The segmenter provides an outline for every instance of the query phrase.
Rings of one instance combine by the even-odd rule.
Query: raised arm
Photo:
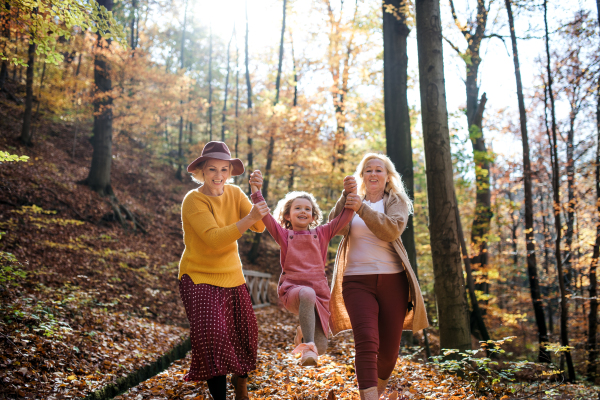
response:
[[[280,225],[273,217],[270,213],[267,213],[262,220],[267,229],[271,235],[280,246],[282,246],[283,239],[287,234],[287,230]],[[257,191],[251,194],[252,203],[257,204],[265,201],[262,195],[261,191]]]
[[[197,233],[201,240],[209,246],[218,249],[225,247],[241,237],[241,233],[236,223],[223,227],[219,227],[212,213],[205,204],[194,201],[194,199],[186,199],[183,204],[182,211],[183,216],[188,220],[193,230]]]

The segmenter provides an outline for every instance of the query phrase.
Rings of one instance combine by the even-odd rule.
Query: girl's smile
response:
[[[308,199],[300,198],[296,198],[292,203],[291,209],[289,214],[285,216],[285,219],[289,221],[292,225],[293,230],[296,231],[306,230],[309,225],[314,221],[313,212],[311,203]]]

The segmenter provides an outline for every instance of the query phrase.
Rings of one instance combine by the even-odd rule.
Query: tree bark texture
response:
[[[547,17],[547,0],[544,0],[545,43],[547,60],[547,83],[548,95],[551,104],[552,138],[551,142],[552,174],[554,208],[553,212],[555,220],[556,237],[555,248],[555,254],[557,271],[561,301],[560,306],[561,312],[560,316],[561,338],[561,346],[569,346],[568,327],[568,309],[567,296],[564,273],[562,264],[561,247],[561,219],[560,215],[561,211],[559,175],[557,145],[557,129],[555,111],[555,104],[552,86],[552,82],[551,63],[549,45],[549,35]],[[567,364],[568,374],[567,378],[569,382],[574,382],[576,378],[570,350],[564,352]]]
[[[423,136],[427,170],[426,169],[430,226],[430,237],[440,333],[440,347],[463,350],[472,348],[469,329],[468,312],[457,230],[456,211],[457,205],[454,198],[454,187],[445,89],[439,0],[416,0],[416,20]]]
[[[94,80],[96,89],[93,102],[94,112],[93,135],[91,139],[93,150],[91,166],[86,182],[91,189],[97,192],[101,195],[113,195],[110,176],[112,159],[112,106],[113,100],[110,94],[112,87],[112,83],[110,73],[110,66],[102,51],[106,49],[110,46],[110,41],[103,41],[99,34],[97,36],[97,50],[94,60]],[[108,11],[112,11],[113,4],[113,0],[99,0],[98,4],[105,7]]]
[[[26,97],[22,128],[20,139],[25,145],[32,146],[31,124],[32,120],[33,96],[33,89],[34,69],[36,45],[33,41],[33,36],[28,48],[28,64],[26,74]]]
[[[597,359],[598,355],[596,335],[598,322],[597,319],[598,308],[597,291],[597,272],[598,260],[600,257],[600,78],[597,90],[597,107],[596,111],[597,125],[597,140],[596,169],[595,174],[596,182],[597,228],[597,235],[593,249],[592,261],[589,274],[590,287],[589,291],[590,303],[590,309],[588,319],[588,357],[587,380],[591,382],[595,382],[597,375]],[[598,21],[600,26],[600,0],[597,0]]]
[[[511,0],[505,0],[509,23],[515,73],[523,151],[524,190],[525,202],[525,227],[527,258],[527,267],[531,297],[538,330],[538,338],[539,346],[538,361],[543,362],[550,362],[550,356],[543,343],[549,342],[543,305],[537,270],[537,263],[535,250],[533,200],[531,170],[530,153],[528,140],[527,117],[525,108],[516,37],[512,9]]]
[[[406,23],[407,17],[404,12],[407,7],[406,0],[384,0],[383,5],[383,32],[384,54],[384,103],[385,113],[386,147],[387,153],[401,175],[411,198],[414,196],[414,182],[410,122],[409,109],[407,95],[407,40],[410,30]],[[409,217],[406,228],[402,235],[402,241],[406,249],[409,261],[416,274],[418,269],[417,265],[416,248],[414,236],[414,223],[413,218]]]

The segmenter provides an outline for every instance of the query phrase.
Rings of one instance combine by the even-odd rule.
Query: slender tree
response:
[[[459,210],[457,206],[456,209],[457,232],[461,248],[462,256],[465,268],[467,285],[472,311],[471,315],[473,323],[479,332],[481,340],[486,341],[491,339],[487,330],[481,309],[480,309],[476,294],[475,283],[470,262],[467,245],[465,240]],[[455,193],[454,197],[456,204],[458,204]]]
[[[236,39],[236,70],[236,88],[235,111],[235,151],[235,157],[238,158],[239,134],[239,124],[238,120],[239,112],[239,49],[237,40],[237,36]]]
[[[22,128],[20,139],[23,143],[30,146],[32,145],[31,124],[32,120],[33,98],[33,91],[34,69],[36,45],[32,34],[28,48],[28,62],[26,76],[26,94],[25,107]]]
[[[490,225],[493,214],[491,206],[490,175],[490,162],[482,130],[482,118],[486,101],[485,93],[479,98],[479,88],[478,73],[481,62],[480,49],[482,41],[485,37],[488,14],[488,8],[483,0],[477,0],[476,15],[466,26],[460,22],[455,9],[453,0],[449,0],[451,9],[451,13],[456,25],[463,35],[468,44],[466,51],[462,52],[453,44],[449,42],[465,61],[466,72],[467,120],[476,168],[476,192],[475,215],[471,231],[471,243],[475,245],[476,251],[471,260],[473,267],[484,271],[488,263],[487,236],[490,230]],[[489,294],[489,283],[480,283],[478,288]]]
[[[249,36],[248,11],[247,0],[245,1],[245,20],[246,24],[245,29],[245,71],[247,91],[247,113],[249,120],[247,130],[247,138],[248,152],[247,156],[248,164],[248,170],[253,171],[253,144],[252,131],[253,127],[252,120],[252,88],[249,69]],[[250,185],[248,182],[248,193],[250,193]]]
[[[598,260],[600,257],[600,78],[599,78],[597,90],[596,124],[597,134],[597,149],[595,165],[596,204],[597,210],[596,235],[589,275],[590,287],[589,286],[590,308],[588,322],[588,357],[587,380],[593,383],[597,376],[597,362],[598,352],[596,339],[598,322],[597,319],[598,308],[597,289],[597,274]],[[600,26],[600,0],[597,0],[598,21]]]
[[[436,294],[440,335],[440,347],[463,350],[470,349],[471,345],[465,287],[462,270],[460,248],[457,231],[456,210],[457,205],[454,196],[454,185],[444,79],[443,50],[439,0],[416,0],[416,21],[423,136],[426,164],[430,240],[435,283],[434,288]]]
[[[183,170],[183,143],[184,137],[183,132],[184,128],[183,109],[183,96],[180,100],[181,114],[179,124],[178,152],[178,157],[177,161],[178,167],[176,174],[176,178],[179,180],[183,180],[182,168]],[[181,48],[180,55],[180,67],[181,73],[184,73],[185,63],[184,64],[185,46],[185,38],[187,18],[188,0],[186,0],[184,8],[184,18],[182,28]]]
[[[212,83],[212,62],[213,52],[212,43],[213,39],[212,34],[212,25],[209,29],[209,61],[208,84],[209,88],[208,109],[208,131],[209,141],[212,141],[212,114],[213,110],[212,97],[213,92]]]
[[[267,151],[267,156],[264,180],[262,188],[262,193],[265,201],[268,201],[268,192],[270,180],[270,176],[274,152],[275,136],[276,127],[271,125],[270,130],[269,143]],[[276,79],[276,95],[272,106],[276,106],[279,102],[280,94],[280,88],[282,69],[282,65],[284,49],[284,42],[285,30],[286,16],[287,0],[283,0],[283,9],[282,26],[280,43],[278,69]],[[253,243],[249,255],[250,262],[254,262],[258,256],[258,251],[262,235],[257,233],[255,233]]]
[[[227,104],[229,88],[230,64],[230,49],[231,43],[235,35],[235,24],[234,26],[232,35],[228,44],[227,51],[227,68],[225,88],[224,99],[224,103],[222,112],[221,141],[225,142],[226,118]]]
[[[94,58],[94,76],[95,90],[93,103],[94,113],[93,134],[91,140],[93,149],[92,160],[90,170],[87,178],[84,182],[93,190],[102,195],[114,195],[111,185],[111,181],[110,177],[112,158],[112,108],[113,100],[110,93],[112,89],[112,82],[110,74],[110,65],[104,53],[110,48],[111,39],[105,40],[98,33],[97,38],[96,50]],[[98,0],[99,5],[104,6],[108,12],[112,11],[113,5],[113,0]]]
[[[539,349],[538,358],[539,362],[550,362],[550,357],[549,352],[545,349],[544,344],[549,341],[538,276],[535,247],[532,184],[530,154],[528,138],[526,109],[525,109],[523,92],[514,21],[512,10],[511,0],[505,0],[509,23],[510,31],[516,82],[523,152],[524,193],[525,199],[525,230],[527,254],[527,268],[529,280],[530,292],[534,310],[538,332]]]
[[[288,191],[293,191],[294,185],[295,174],[296,164],[296,158],[297,142],[296,138],[297,128],[297,119],[294,123],[294,134],[291,135],[291,153],[288,167],[290,172],[288,180]],[[294,86],[293,97],[293,105],[294,109],[298,106],[298,79],[296,61],[295,57],[294,48],[293,37],[290,29],[290,40],[292,57],[293,71],[293,82]]]
[[[0,34],[4,37],[2,48],[2,54],[6,54],[6,46],[10,39],[10,22],[9,24],[10,16],[9,17],[10,9],[10,2],[6,1],[4,6],[1,11],[0,16],[0,22],[1,30]],[[4,90],[4,86],[6,81],[8,77],[8,60],[4,59],[0,63],[0,91]]]
[[[557,146],[558,148],[557,135],[557,128],[555,112],[555,104],[552,86],[553,80],[551,70],[551,62],[549,46],[549,34],[547,18],[547,0],[544,0],[543,4],[544,12],[545,40],[545,45],[547,60],[547,83],[548,97],[550,101],[551,123],[552,129],[550,141],[551,145],[552,173],[553,201],[556,236],[555,247],[555,255],[559,286],[561,300],[560,305],[561,312],[560,317],[560,324],[561,330],[560,337],[562,346],[569,346],[568,327],[568,299],[562,262],[561,249],[561,214],[560,191]],[[571,353],[567,348],[565,355],[568,372],[568,382],[575,382],[575,373]]]

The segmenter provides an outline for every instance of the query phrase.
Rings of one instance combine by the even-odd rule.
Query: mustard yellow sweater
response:
[[[182,203],[182,219],[185,248],[179,266],[179,280],[185,274],[189,275],[195,284],[204,283],[221,287],[235,287],[245,283],[241,262],[238,251],[237,241],[241,236],[236,223],[249,214],[253,204],[238,186],[230,185],[225,185],[224,192],[221,196],[207,196],[196,189],[187,193]],[[263,221],[259,221],[250,228],[256,232],[263,232],[265,228]]]

